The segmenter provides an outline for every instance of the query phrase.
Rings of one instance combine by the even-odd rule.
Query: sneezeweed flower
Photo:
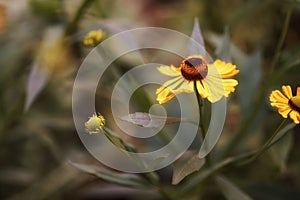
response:
[[[283,93],[282,94],[279,90],[275,90],[271,92],[270,99],[271,105],[277,108],[279,113],[282,117],[287,118],[288,116],[292,119],[295,124],[299,124],[300,120],[300,87],[297,88],[297,91],[296,96],[293,96],[291,86],[287,85],[282,86],[282,88]]]
[[[238,81],[234,79],[229,79],[239,73],[239,70],[236,69],[236,66],[230,63],[226,63],[220,60],[217,60],[212,63],[208,63],[202,56],[198,55],[193,55],[195,56],[190,56],[183,60],[180,67],[170,66],[162,66],[158,67],[159,72],[165,75],[170,76],[174,78],[166,82],[156,91],[157,97],[157,101],[161,104],[166,102],[172,99],[176,95],[183,92],[190,93],[197,89],[198,93],[202,98],[206,98],[213,103],[219,101],[223,96],[228,97],[230,93],[235,91],[235,86],[238,86]]]
[[[94,47],[96,46],[103,40],[104,36],[104,32],[101,30],[92,30],[94,31],[90,31],[84,38],[83,41],[83,45],[84,45],[88,47]]]
[[[85,124],[86,131],[90,134],[96,134],[103,130],[103,128],[105,124],[105,119],[102,115],[98,114],[97,116],[97,114],[93,114]]]

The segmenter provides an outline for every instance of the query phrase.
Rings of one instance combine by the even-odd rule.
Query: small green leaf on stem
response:
[[[70,162],[70,164],[82,171],[87,173],[92,174],[98,177],[102,180],[111,183],[127,187],[138,188],[148,188],[152,186],[145,180],[139,176],[131,174],[112,172],[114,171],[106,170],[101,168],[97,168],[93,166],[75,163],[74,162]]]
[[[228,200],[251,200],[252,198],[246,194],[235,185],[227,179],[224,177],[219,175],[215,177],[215,180],[221,191],[226,198]]]
[[[187,151],[176,161],[174,162],[173,167],[173,171],[172,184],[176,185],[177,184],[182,181],[185,177],[196,171],[197,171],[204,165],[205,161],[205,159],[200,159],[197,152],[191,151]]]

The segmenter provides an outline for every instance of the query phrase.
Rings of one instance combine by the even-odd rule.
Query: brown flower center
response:
[[[192,57],[192,58],[185,59],[181,64],[181,73],[182,75],[185,79],[190,81],[195,80],[202,80],[207,76],[208,72],[208,67],[206,62],[204,59],[196,57]]]
[[[291,99],[289,99],[288,103],[291,108],[296,111],[300,114],[300,96],[296,96],[292,97]]]

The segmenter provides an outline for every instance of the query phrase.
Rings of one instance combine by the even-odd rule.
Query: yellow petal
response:
[[[159,72],[163,74],[168,76],[172,76],[172,77],[181,75],[180,68],[177,68],[172,65],[170,66],[161,66],[157,68]]]
[[[169,88],[165,88],[162,92],[157,95],[157,99],[156,99],[159,103],[160,104],[166,103],[168,101],[172,99],[175,95]]]
[[[179,77],[171,79],[171,80],[165,82],[161,87],[156,90],[156,94],[160,93],[164,88],[168,87],[176,82],[176,81],[181,80],[182,80],[182,77],[179,76]]]
[[[160,104],[165,103],[170,100],[176,95],[183,92],[189,93],[194,91],[193,88],[193,84],[180,77],[180,79],[177,78],[173,79],[173,83],[166,87],[165,84],[158,89],[157,90],[156,94],[158,94],[157,96],[157,100]],[[169,82],[168,80],[166,83]]]
[[[221,78],[219,81],[211,79],[205,79],[202,83],[204,87],[205,90],[207,91],[208,95],[207,99],[212,103],[214,103],[218,101],[223,97],[221,96],[225,96],[225,93]]]
[[[230,93],[234,92],[235,90],[235,86],[239,85],[238,84],[238,81],[234,79],[227,79],[223,80],[223,83],[225,92],[225,96],[228,97]]]
[[[232,77],[240,72],[236,69],[236,65],[234,65],[230,63],[226,63],[220,60],[216,60],[213,64],[217,69],[220,74],[221,78],[228,78]]]
[[[291,88],[288,84],[287,86],[282,86],[282,90],[283,92],[288,98],[289,99],[293,97]]]
[[[291,111],[290,114],[290,118],[295,122],[293,123],[299,124],[299,116],[300,114],[299,113],[295,111]]]
[[[280,103],[288,104],[288,100],[279,90],[275,90],[274,92],[273,90],[269,98],[271,102],[275,102]]]
[[[287,106],[283,107],[278,108],[278,110],[279,114],[281,114],[284,118],[288,118],[287,117],[291,110],[291,108]]]
[[[204,88],[199,80],[198,82],[197,80],[196,84],[197,90],[199,94],[202,98],[207,98],[209,94],[209,90],[205,89]]]
[[[300,87],[297,87],[297,92],[296,96],[300,96]]]

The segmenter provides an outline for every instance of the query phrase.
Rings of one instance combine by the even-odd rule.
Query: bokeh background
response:
[[[240,82],[236,93],[229,100],[226,126],[217,148],[220,153],[223,148],[244,123],[249,123],[232,154],[255,149],[261,146],[281,122],[281,118],[275,110],[269,106],[268,97],[272,89],[279,89],[282,84],[291,84],[295,93],[300,79],[300,2],[291,0],[230,0],[226,1],[216,0],[103,0],[0,0],[0,186],[0,199],[78,199],[82,200],[103,199],[160,199],[154,190],[129,189],[103,182],[96,177],[82,172],[70,165],[69,160],[89,164],[102,165],[88,154],[77,135],[72,119],[72,89],[77,70],[85,57],[93,48],[82,45],[82,40],[89,31],[102,29],[105,34],[104,39],[118,32],[132,28],[151,26],[165,27],[190,35],[192,31],[195,17],[199,20],[208,52],[213,55],[222,42],[226,28],[230,37],[230,53],[232,62],[238,65],[241,71],[238,78]],[[255,162],[243,167],[230,167],[223,170],[226,175],[255,199],[271,200],[282,199],[300,199],[300,130],[297,126],[279,143],[263,155]],[[106,116],[109,125],[114,126],[110,121],[109,90],[116,77],[131,68],[132,63],[120,60],[115,64],[116,68],[104,83],[104,87],[98,93],[97,109]],[[202,199],[225,199],[209,180],[188,195],[190,199],[199,199],[198,191],[206,191],[201,193]],[[271,69],[283,29],[287,32],[276,65]],[[170,185],[170,170],[165,169],[159,172],[165,184]],[[137,98],[144,103],[138,105],[141,111],[147,111],[149,106],[146,100],[136,94]],[[266,95],[257,103],[260,91]],[[144,52],[148,59],[154,52]],[[290,21],[286,29],[284,25],[286,20]],[[287,13],[291,13],[290,18],[286,19]],[[258,107],[251,115],[253,108]]]

